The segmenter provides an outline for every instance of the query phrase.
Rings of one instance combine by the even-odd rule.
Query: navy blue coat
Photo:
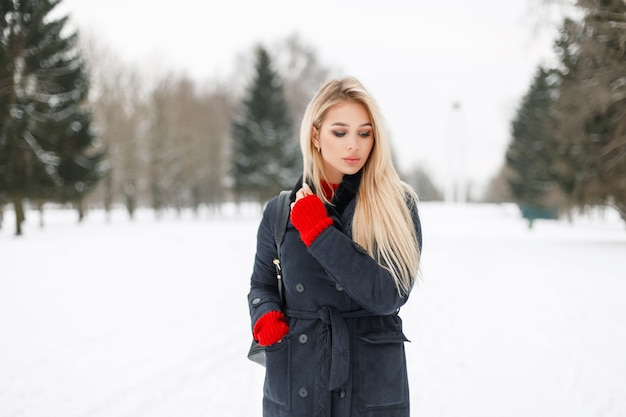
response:
[[[267,361],[263,403],[263,416],[328,417],[409,417],[409,392],[404,345],[406,341],[398,311],[408,298],[399,294],[391,275],[351,239],[351,221],[353,217],[360,174],[345,177],[333,197],[333,206],[326,207],[335,224],[323,231],[308,249],[300,239],[298,231],[289,222],[281,250],[286,305],[284,309],[291,330],[281,342],[266,348]],[[248,298],[252,325],[266,312],[281,309],[273,260],[276,256],[274,229],[277,197],[267,203],[258,231],[257,250]],[[421,248],[421,227],[416,207],[412,214]],[[300,181],[291,194],[292,201],[301,185]]]

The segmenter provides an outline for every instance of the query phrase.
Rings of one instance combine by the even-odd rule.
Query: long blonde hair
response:
[[[332,106],[345,101],[360,103],[368,112],[373,126],[374,144],[368,159],[363,168],[352,226],[352,238],[383,266],[389,270],[400,293],[408,294],[418,276],[420,259],[420,252],[411,210],[416,210],[417,196],[414,190],[401,180],[393,164],[390,144],[383,125],[383,117],[376,103],[369,93],[354,76],[329,81],[323,85],[310,102],[304,115],[301,127],[300,142],[303,159],[303,181],[313,186],[320,198],[324,201],[328,202],[321,185],[325,180],[322,156],[316,150],[312,140],[313,128],[320,129],[328,111]]]

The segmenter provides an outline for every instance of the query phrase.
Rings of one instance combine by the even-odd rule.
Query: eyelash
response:
[[[371,132],[367,131],[369,132],[359,132],[358,135],[362,138],[366,138],[371,136]],[[346,132],[333,131],[333,133],[335,136],[340,138],[345,136],[346,134]]]

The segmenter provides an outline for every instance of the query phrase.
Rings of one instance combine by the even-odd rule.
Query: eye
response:
[[[333,134],[337,137],[341,137],[345,136],[346,132],[336,131],[332,131]]]
[[[362,138],[366,138],[371,136],[371,131],[367,131],[365,132],[359,132],[358,135]]]

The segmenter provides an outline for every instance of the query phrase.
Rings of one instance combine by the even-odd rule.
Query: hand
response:
[[[309,195],[312,195],[313,193],[310,187],[305,183],[303,183],[302,188],[299,189],[296,193],[296,197],[295,201],[291,204],[291,209],[293,209],[294,205],[300,200],[305,197]]]
[[[307,191],[304,187],[296,193],[301,195],[292,207],[290,218],[291,222],[298,231],[301,239],[307,247],[311,246],[312,242],[326,229],[333,224],[333,220],[328,215],[325,206],[318,196],[310,192],[310,188],[307,187],[309,194],[307,195]]]
[[[269,346],[281,341],[284,336],[289,332],[289,327],[286,321],[286,317],[281,311],[275,310],[266,313],[259,318],[254,326],[253,333],[254,339],[262,346]]]

